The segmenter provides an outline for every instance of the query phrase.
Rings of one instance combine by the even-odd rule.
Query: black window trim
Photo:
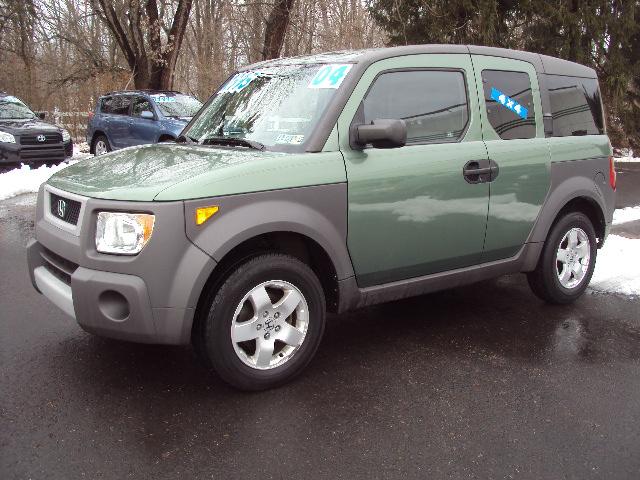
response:
[[[381,75],[389,73],[425,71],[457,72],[462,74],[464,85],[464,91],[467,109],[467,119],[465,124],[461,131],[460,135],[457,139],[449,141],[429,141],[410,143],[401,148],[425,145],[462,143],[466,137],[471,121],[471,116],[469,92],[468,84],[466,74],[466,70],[462,68],[442,67],[401,67],[379,71],[370,83],[357,108],[349,127],[350,137],[351,139],[353,130],[357,125],[363,124],[363,104],[364,100],[370,92],[373,86]],[[357,150],[365,150],[372,149],[375,147],[369,146]]]
[[[535,97],[530,73],[522,70],[509,70],[497,68],[485,68],[480,71],[480,79],[483,83],[483,73],[486,71],[512,73],[521,73],[527,75],[529,79],[529,90],[531,91],[533,111],[533,123],[535,127],[535,133],[534,137],[522,138],[504,139],[495,129],[488,117],[487,102],[484,92],[484,85],[481,83],[482,98],[484,102],[484,112],[487,117],[489,127],[491,128],[501,141],[524,140],[529,140],[538,138],[538,124],[535,115]],[[537,73],[536,71],[536,78],[538,81],[538,89],[541,103],[542,102],[540,84]],[[526,120],[530,120],[528,116]]]

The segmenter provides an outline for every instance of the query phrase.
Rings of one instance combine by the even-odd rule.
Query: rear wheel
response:
[[[255,257],[245,262],[231,274],[216,293],[206,315],[195,334],[201,337],[193,340],[201,354],[206,356],[207,361],[226,382],[238,388],[246,390],[260,390],[277,386],[289,381],[303,370],[313,357],[321,340],[325,323],[325,299],[319,280],[309,267],[295,258],[281,254],[268,254]]]
[[[98,135],[93,142],[93,151],[95,156],[99,156],[107,153],[111,151],[111,148],[108,139],[103,135]]]
[[[596,237],[594,227],[587,216],[579,212],[571,212],[560,218],[553,227],[546,241],[536,269],[527,275],[529,284],[536,295],[547,302],[557,304],[564,304],[572,302],[584,293],[593,274],[597,253]]]

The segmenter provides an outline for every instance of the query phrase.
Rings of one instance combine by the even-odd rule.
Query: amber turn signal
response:
[[[201,207],[196,209],[196,224],[201,225],[205,223],[211,216],[218,212],[219,208],[218,206],[210,206],[206,207]]]

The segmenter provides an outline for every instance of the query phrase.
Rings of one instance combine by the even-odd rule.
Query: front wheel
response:
[[[261,390],[277,386],[290,380],[304,369],[316,352],[323,334],[325,322],[325,302],[323,290],[317,277],[307,265],[292,257],[280,254],[267,254],[254,257],[243,264],[232,273],[217,292],[197,333],[201,338],[193,339],[201,345],[199,349],[223,380],[236,387],[245,390]]]
[[[594,227],[587,216],[579,212],[571,212],[560,218],[553,227],[546,241],[536,269],[528,274],[528,281],[534,293],[542,299],[550,303],[559,304],[571,303],[584,293],[593,274],[597,253],[596,237]]]

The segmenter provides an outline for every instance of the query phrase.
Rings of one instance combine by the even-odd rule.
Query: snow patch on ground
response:
[[[44,165],[37,168],[32,168],[27,165],[23,165],[19,168],[0,174],[0,200],[7,199],[21,194],[37,192],[41,184],[45,182],[56,172],[65,168],[69,165],[78,162],[72,159],[69,163],[63,163],[59,165],[48,167]]]
[[[616,157],[615,160],[616,163],[625,163],[636,162],[640,162],[640,157],[627,156],[625,157]]]
[[[74,144],[74,154],[72,158],[61,164],[49,167],[45,165],[35,168],[23,164],[21,167],[0,174],[0,200],[4,200],[25,193],[33,193],[37,192],[41,184],[47,181],[51,175],[62,169],[83,159],[94,156],[89,153],[89,146],[85,142],[78,145]]]
[[[621,294],[631,296],[640,296],[640,239],[632,239],[615,235],[608,235],[603,248],[598,251],[595,271],[590,283],[590,289],[601,292]]]
[[[629,207],[618,209],[614,211],[613,220],[613,225],[616,225],[630,222],[640,220],[640,206],[633,207]]]

